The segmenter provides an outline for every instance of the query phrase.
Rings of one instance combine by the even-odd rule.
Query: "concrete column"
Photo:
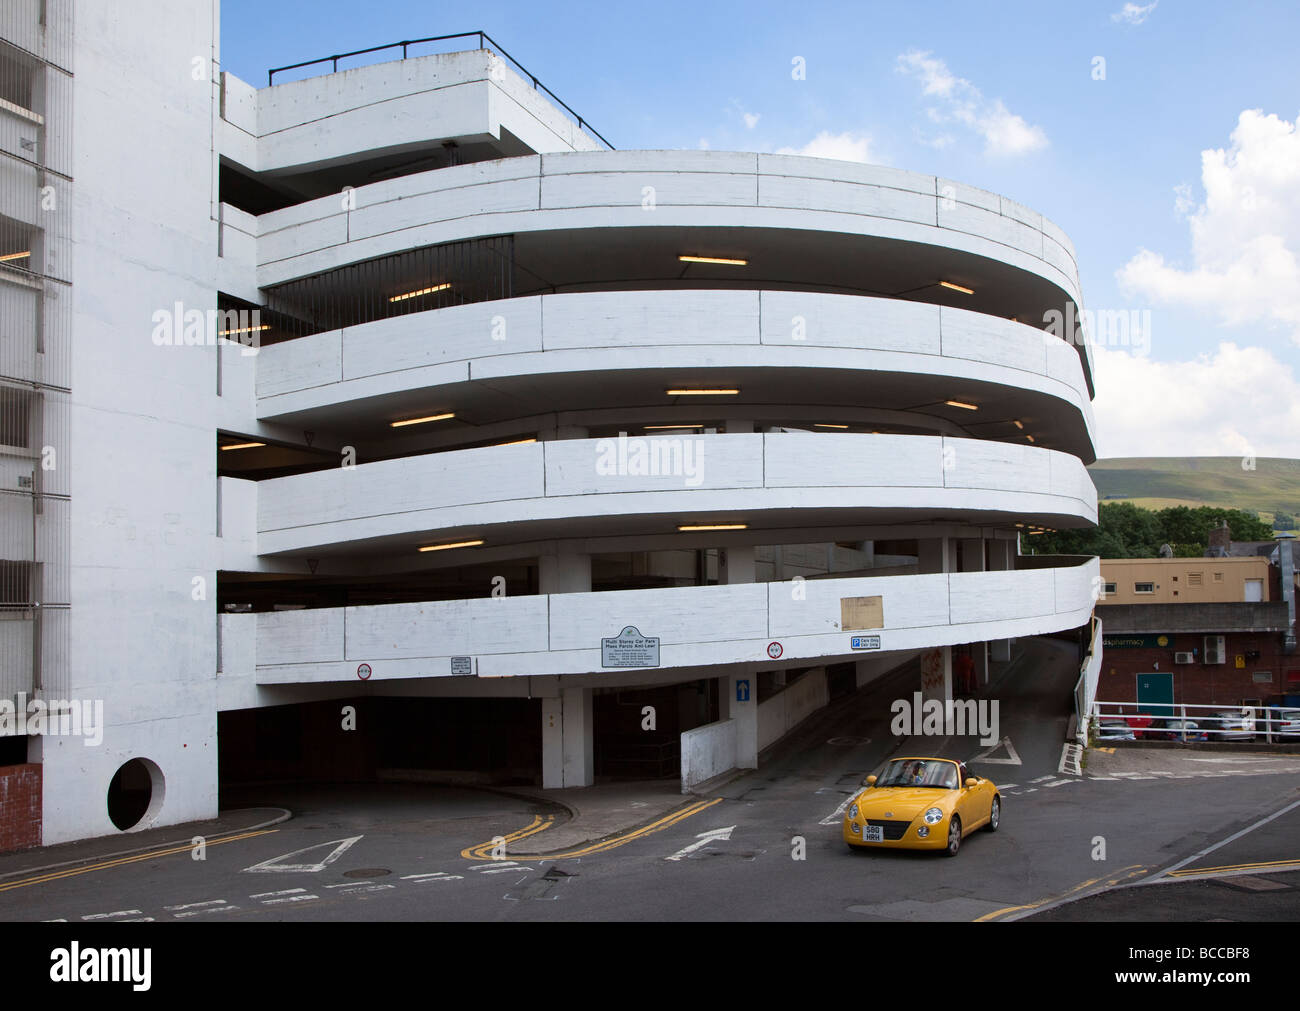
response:
[[[975,572],[984,571],[984,542],[982,538],[964,538],[959,541],[960,559],[960,572]]]
[[[563,687],[560,699],[543,699],[543,787],[548,788],[568,788],[591,786],[594,780],[594,728],[592,690],[584,687]]]
[[[986,686],[989,682],[989,659],[987,642],[978,642],[971,645],[974,664],[975,681],[978,686]]]
[[[746,583],[754,583],[756,578],[755,546],[740,546],[719,549],[719,582],[723,584]]]
[[[924,700],[936,699],[942,701],[953,699],[952,651],[950,646],[943,646],[924,652],[921,657],[922,693]]]
[[[945,573],[954,571],[952,541],[946,537],[920,539],[918,543],[918,573],[923,574]]]
[[[726,420],[724,432],[728,434],[741,433],[754,433],[754,425],[753,420],[739,419]]]
[[[988,568],[992,571],[1006,571],[1012,569],[1015,545],[1014,540],[994,539],[988,542]]]
[[[997,662],[1008,662],[1011,657],[1011,645],[1014,640],[1010,639],[1002,639],[998,640],[993,640],[989,642],[991,660]]]
[[[591,592],[591,559],[589,555],[561,550],[552,555],[543,555],[539,557],[539,592],[543,594],[560,593]]]
[[[870,568],[875,566],[874,553],[874,541],[864,541],[859,544],[859,550],[864,554],[864,567]]]
[[[543,746],[542,769],[542,784],[544,789],[558,789],[564,787],[563,764],[563,712],[562,699],[558,697],[543,697],[541,701],[542,705],[542,730]]]
[[[753,769],[758,768],[757,715],[757,674],[752,672],[726,676],[726,684],[729,702],[729,718],[736,722],[736,768]],[[747,690],[742,689],[738,694],[738,686],[746,686]]]
[[[584,439],[588,438],[589,430],[586,426],[568,425],[557,425],[555,432],[555,437],[560,440],[580,439]]]

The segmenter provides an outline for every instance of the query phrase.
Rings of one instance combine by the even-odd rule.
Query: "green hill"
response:
[[[1088,468],[1100,501],[1131,501],[1140,506],[1157,509],[1180,505],[1232,508],[1256,512],[1268,523],[1279,510],[1294,516],[1300,513],[1300,460],[1281,458],[1256,458],[1254,470],[1242,469],[1242,457],[1159,457],[1155,458],[1119,458],[1099,460]]]

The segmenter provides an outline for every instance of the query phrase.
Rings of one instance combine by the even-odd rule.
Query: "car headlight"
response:
[[[939,807],[934,807],[927,810],[924,814],[924,820],[927,824],[932,825],[937,823],[943,819],[944,813]]]
[[[852,804],[849,808],[848,812],[850,819],[857,819],[859,812],[857,804]]]

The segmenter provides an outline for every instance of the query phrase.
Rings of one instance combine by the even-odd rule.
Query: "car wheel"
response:
[[[994,796],[992,803],[989,822],[986,827],[989,832],[993,832],[997,831],[1000,821],[1000,797]]]
[[[961,841],[961,824],[960,819],[957,815],[953,815],[950,820],[946,852],[947,856],[952,857],[956,856],[960,847]]]

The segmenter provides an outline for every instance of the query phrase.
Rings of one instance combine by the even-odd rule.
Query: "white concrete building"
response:
[[[1049,313],[1081,301],[1074,251],[1060,229],[1028,207],[957,182],[879,166],[787,156],[705,151],[614,151],[490,42],[477,36],[296,69],[261,89],[223,72],[209,3],[13,1],[3,47],[52,61],[42,11],[66,12],[76,40],[27,92],[0,95],[6,209],[66,186],[73,223],[3,210],[45,255],[45,276],[0,262],[0,286],[45,285],[44,327],[69,312],[70,382],[30,371],[31,329],[0,335],[4,394],[31,414],[33,389],[70,398],[67,453],[21,507],[58,496],[61,538],[23,542],[6,512],[6,565],[71,573],[4,602],[27,616],[5,623],[3,691],[104,701],[103,743],[33,733],[26,758],[41,769],[44,843],[214,815],[219,785],[272,778],[364,779],[419,771],[518,777],[554,787],[590,784],[595,776],[678,774],[689,782],[757,762],[758,752],[832,696],[920,656],[928,695],[952,694],[952,648],[969,649],[980,672],[1016,638],[1083,626],[1093,611],[1096,560],[1021,558],[1019,534],[1096,522],[1088,348],[1043,329]],[[5,138],[43,116],[58,86],[73,92],[57,125],[73,124],[66,163],[30,166]],[[66,648],[32,652],[33,614],[64,603]],[[26,473],[48,440],[29,438],[4,458]]]

